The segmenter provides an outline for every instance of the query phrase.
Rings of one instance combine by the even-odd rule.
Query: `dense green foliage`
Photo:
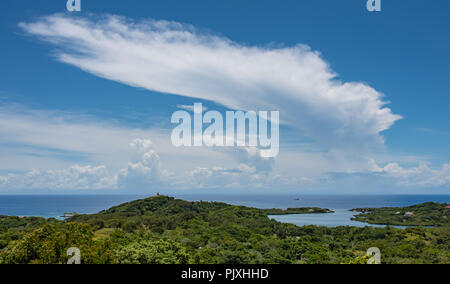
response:
[[[36,229],[41,227],[45,224],[49,224],[57,222],[55,219],[51,219],[47,220],[43,218],[34,218],[36,217],[26,218],[14,217],[0,216],[0,250],[4,249],[10,242],[19,240],[27,233],[29,233]]]
[[[68,224],[61,224],[58,226],[47,224],[27,235],[15,244],[11,249],[2,255],[0,262],[12,264],[63,264],[68,262],[67,250],[71,247],[76,247],[80,249],[84,263],[113,263],[113,257],[110,242],[97,242],[93,240],[93,233],[90,226],[82,224],[70,223]]]
[[[173,263],[224,264],[303,263],[364,263],[367,249],[371,247],[378,247],[382,251],[382,263],[450,263],[450,226],[430,229],[420,228],[399,229],[391,228],[364,228],[346,227],[330,228],[311,226],[299,227],[289,224],[283,224],[270,219],[266,216],[270,211],[218,203],[198,202],[188,202],[162,196],[127,203],[96,214],[75,216],[65,222],[49,221],[45,222],[23,219],[15,223],[12,219],[7,222],[0,222],[0,228],[7,228],[1,235],[11,230],[17,232],[17,238],[6,240],[0,255],[0,263],[63,263],[67,261],[66,250],[70,247],[77,247],[81,249],[83,263]]]
[[[366,222],[372,224],[395,225],[420,226],[441,226],[450,224],[449,216],[450,214],[450,209],[446,208],[450,205],[430,202],[423,204],[400,208],[396,207],[382,208],[363,208],[355,209],[352,211],[361,212],[359,215],[355,216],[354,220]]]
[[[189,264],[189,256],[185,248],[177,242],[161,240],[157,241],[142,240],[138,242],[133,242],[118,249],[116,253],[116,262],[123,264]]]

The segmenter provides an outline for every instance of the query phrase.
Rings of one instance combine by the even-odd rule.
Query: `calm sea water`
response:
[[[349,220],[355,214],[347,210],[362,207],[387,207],[408,206],[431,201],[445,203],[450,203],[450,195],[391,195],[387,196],[347,195],[338,195],[334,196],[326,195],[209,195],[175,195],[176,198],[192,201],[217,201],[235,205],[240,205],[258,208],[278,208],[282,209],[296,207],[318,207],[331,209],[336,212],[332,214],[313,214],[278,216],[272,217],[278,221],[291,223],[302,226],[311,224],[331,227],[348,225],[353,226],[366,226],[366,224]],[[0,196],[0,215],[19,216],[60,217],[63,213],[76,212],[82,214],[95,213],[123,203],[147,197],[142,195],[89,195],[57,196]]]

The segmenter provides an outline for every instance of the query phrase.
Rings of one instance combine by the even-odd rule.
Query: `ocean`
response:
[[[443,203],[450,203],[450,195],[300,195],[173,195],[174,197],[190,201],[215,201],[263,209],[270,208],[318,207],[331,209],[336,212],[331,214],[310,214],[300,215],[270,216],[281,222],[293,223],[300,226],[307,225],[315,225],[332,227],[348,225],[362,227],[368,224],[349,220],[355,214],[347,210],[362,207],[402,207],[431,201]],[[50,218],[58,218],[65,213],[76,212],[80,214],[91,214],[127,202],[148,197],[141,195],[55,195],[24,196],[0,195],[0,215],[17,216],[32,216]]]

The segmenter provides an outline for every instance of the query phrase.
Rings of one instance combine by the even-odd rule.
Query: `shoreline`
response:
[[[312,225],[330,227],[348,226],[355,227],[371,226],[376,227],[395,227],[404,228],[421,226],[417,225],[368,222],[356,219],[357,208],[368,208],[365,204],[376,205],[380,208],[392,204],[417,204],[434,198],[438,201],[450,201],[450,195],[429,195],[425,196],[411,195],[405,195],[405,200],[398,202],[398,196],[393,195],[378,197],[373,200],[372,196],[353,202],[352,195],[346,196],[319,196],[291,195],[193,195],[175,196],[177,198],[192,202],[203,200],[259,209],[272,219],[285,223],[289,223],[299,226],[307,226]],[[128,202],[147,197],[143,195],[128,195],[114,196],[108,195],[60,196],[19,196],[4,198],[4,195],[0,195],[0,215],[9,216],[35,217],[49,219],[65,220],[61,216],[66,212],[76,212],[83,215],[95,214],[103,210]],[[425,228],[436,228],[426,224]],[[328,207],[325,205],[333,205],[337,207]],[[8,206],[3,206],[2,201]],[[315,212],[307,212],[312,209]],[[3,214],[9,212],[11,214]]]

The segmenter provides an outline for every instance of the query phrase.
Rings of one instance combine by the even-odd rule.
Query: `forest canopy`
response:
[[[330,228],[313,226],[300,227],[271,220],[268,215],[273,214],[275,210],[265,210],[214,202],[189,202],[164,196],[158,196],[126,203],[92,215],[77,215],[64,221],[39,218],[0,217],[0,263],[66,263],[69,258],[66,253],[68,248],[75,247],[81,249],[81,263],[157,264],[296,264],[359,263],[364,262],[367,249],[376,246],[382,251],[382,263],[398,264],[405,263],[450,263],[450,227],[447,222],[443,222],[440,227],[432,228],[421,227],[404,229],[367,227],[363,228],[349,227]],[[435,220],[437,214],[448,213],[440,210],[443,205],[426,204],[413,208],[421,220]],[[387,212],[365,209],[357,209],[367,215],[382,216]],[[311,208],[297,208],[283,212],[311,213]],[[283,211],[276,211],[282,215]]]

